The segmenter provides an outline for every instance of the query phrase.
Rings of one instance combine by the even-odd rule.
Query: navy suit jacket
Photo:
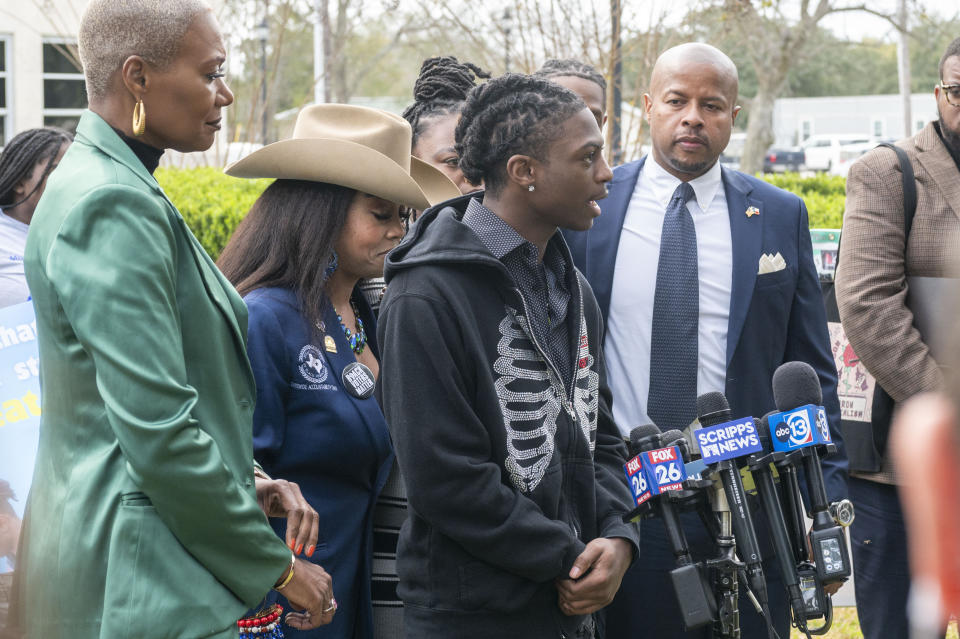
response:
[[[830,344],[821,290],[814,262],[806,208],[801,198],[743,173],[721,169],[731,224],[733,272],[727,343],[726,394],[733,416],[761,416],[775,408],[771,379],[777,366],[793,360],[805,361],[818,371],[831,434],[841,452],[822,461],[830,500],[846,497],[847,463],[842,444],[836,370]],[[563,230],[575,263],[591,283],[605,321],[608,315],[620,236],[626,212],[645,159],[615,168],[607,199],[599,201],[602,213],[588,232]],[[760,255],[780,252],[787,265],[783,270],[758,276]],[[746,216],[747,207],[756,207],[760,215]],[[645,275],[655,279],[656,271]]]

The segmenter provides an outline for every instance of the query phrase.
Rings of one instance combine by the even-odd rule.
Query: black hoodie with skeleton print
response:
[[[627,451],[612,418],[601,345],[603,323],[591,289],[578,271],[566,321],[575,323],[571,379],[561,379],[528,327],[526,303],[506,268],[461,220],[469,195],[424,212],[401,245],[388,256],[386,270],[388,285],[378,322],[382,347],[379,393],[409,497],[410,515],[401,532],[398,553],[399,593],[405,604],[405,629],[408,637],[588,637],[590,618],[564,616],[558,606],[554,579],[565,578],[586,543],[597,537],[621,537],[637,545],[637,528],[621,520],[632,504],[623,469]]]

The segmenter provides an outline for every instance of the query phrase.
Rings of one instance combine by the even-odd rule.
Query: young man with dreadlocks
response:
[[[47,178],[56,167],[72,140],[72,135],[61,129],[49,127],[26,130],[12,138],[0,156],[0,260],[0,308],[27,301],[30,297],[23,266],[23,252],[31,219],[45,187]]]
[[[485,193],[466,196],[427,210],[386,264],[389,286],[381,310],[380,337],[383,348],[381,399],[408,494],[411,513],[401,532],[397,563],[406,637],[459,637],[592,638],[592,613],[610,602],[637,548],[637,529],[621,520],[631,503],[622,468],[627,453],[611,416],[601,348],[602,321],[591,288],[575,269],[558,227],[587,230],[600,210],[595,200],[604,197],[611,172],[601,153],[603,142],[596,120],[581,99],[561,86],[529,76],[507,74],[472,90],[456,130],[457,150],[466,179],[487,185]]]

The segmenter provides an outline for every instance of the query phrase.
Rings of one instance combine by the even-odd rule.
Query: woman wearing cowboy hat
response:
[[[438,171],[410,156],[411,127],[402,118],[376,109],[332,104],[307,107],[298,117],[292,138],[268,145],[226,168],[227,173],[238,177],[278,177],[257,200],[222,253],[218,266],[244,297],[250,313],[248,347],[257,385],[257,400],[254,416],[254,455],[269,475],[295,481],[321,517],[318,546],[304,550],[332,575],[339,612],[329,626],[306,633],[292,632],[287,636],[372,638],[371,590],[373,506],[394,461],[385,420],[373,393],[380,364],[374,317],[357,286],[360,279],[381,275],[386,254],[398,244],[404,233],[405,207],[420,209],[459,194],[458,188]],[[283,537],[285,521],[273,521],[277,534]]]

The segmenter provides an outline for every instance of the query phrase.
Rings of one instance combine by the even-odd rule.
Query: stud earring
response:
[[[133,112],[132,125],[133,134],[138,137],[143,135],[145,131],[146,120],[145,108],[141,97],[136,104]]]
[[[528,191],[530,192],[534,192],[535,190],[535,186],[532,184],[528,186]]]

